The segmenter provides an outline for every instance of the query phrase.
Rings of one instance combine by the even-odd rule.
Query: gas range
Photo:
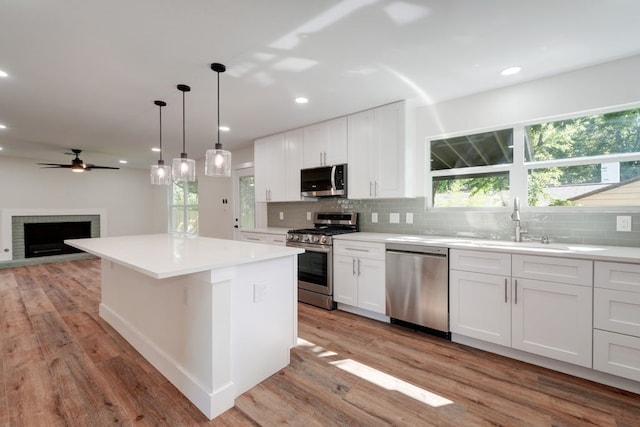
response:
[[[287,234],[287,243],[300,243],[324,245],[332,245],[332,236],[342,234],[350,233],[358,231],[357,213],[340,213],[318,212],[314,214],[314,228],[300,229],[296,229],[290,230]]]

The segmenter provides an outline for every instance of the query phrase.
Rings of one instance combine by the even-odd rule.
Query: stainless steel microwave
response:
[[[347,164],[339,164],[339,165],[317,167],[315,168],[301,169],[301,195],[307,197],[347,197]]]

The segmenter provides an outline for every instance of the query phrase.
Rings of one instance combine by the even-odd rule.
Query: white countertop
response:
[[[92,254],[128,267],[152,277],[160,279],[271,259],[303,253],[304,250],[290,247],[202,237],[185,237],[167,234],[145,235],[65,240],[67,244]]]
[[[374,242],[379,243],[393,243],[434,246],[462,249],[473,249],[497,252],[518,253],[531,255],[558,256],[569,258],[574,258],[606,261],[640,263],[640,248],[632,247],[620,247],[597,245],[589,245],[554,243],[544,244],[537,242],[519,242],[491,240],[487,240],[441,236],[393,234],[385,233],[359,232],[333,236],[334,240]]]

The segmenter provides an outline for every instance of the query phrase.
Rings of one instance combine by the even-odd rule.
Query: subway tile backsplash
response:
[[[425,211],[425,198],[414,199],[378,199],[374,200],[320,199],[316,201],[302,202],[268,203],[268,227],[300,228],[313,227],[313,222],[307,219],[307,212],[325,211],[358,212],[361,231],[371,232],[431,235],[480,238],[486,239],[509,240],[513,238],[514,228],[509,212],[455,211]],[[640,247],[640,213],[623,213],[632,217],[632,232],[616,232],[616,213],[578,213],[558,212],[532,213],[522,212],[522,227],[529,230],[522,240],[539,240],[544,236],[548,236],[551,242],[597,245]],[[390,213],[399,213],[400,223],[390,223]],[[413,212],[413,224],[406,224],[406,212]],[[378,223],[371,222],[372,213],[378,213]],[[280,212],[284,212],[284,220],[279,219]]]

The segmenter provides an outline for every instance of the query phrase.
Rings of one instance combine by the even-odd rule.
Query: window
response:
[[[179,234],[192,234],[194,235],[198,233],[198,188],[197,181],[193,182],[176,182],[174,181],[170,187],[169,226],[169,232]]]
[[[513,198],[518,197],[532,207],[567,206],[603,207],[608,206],[627,207],[640,205],[640,108],[590,115],[468,135],[434,139],[428,145],[427,151],[430,167],[428,172],[427,207],[443,208],[454,207],[477,207],[492,208],[510,206]]]
[[[530,206],[640,206],[640,109],[627,110],[544,123],[525,127],[525,165],[528,177],[528,201]]]
[[[430,141],[430,166],[432,178],[431,197],[431,207],[502,207],[508,205],[510,198],[509,183],[510,179],[509,168],[513,161],[513,128]]]

